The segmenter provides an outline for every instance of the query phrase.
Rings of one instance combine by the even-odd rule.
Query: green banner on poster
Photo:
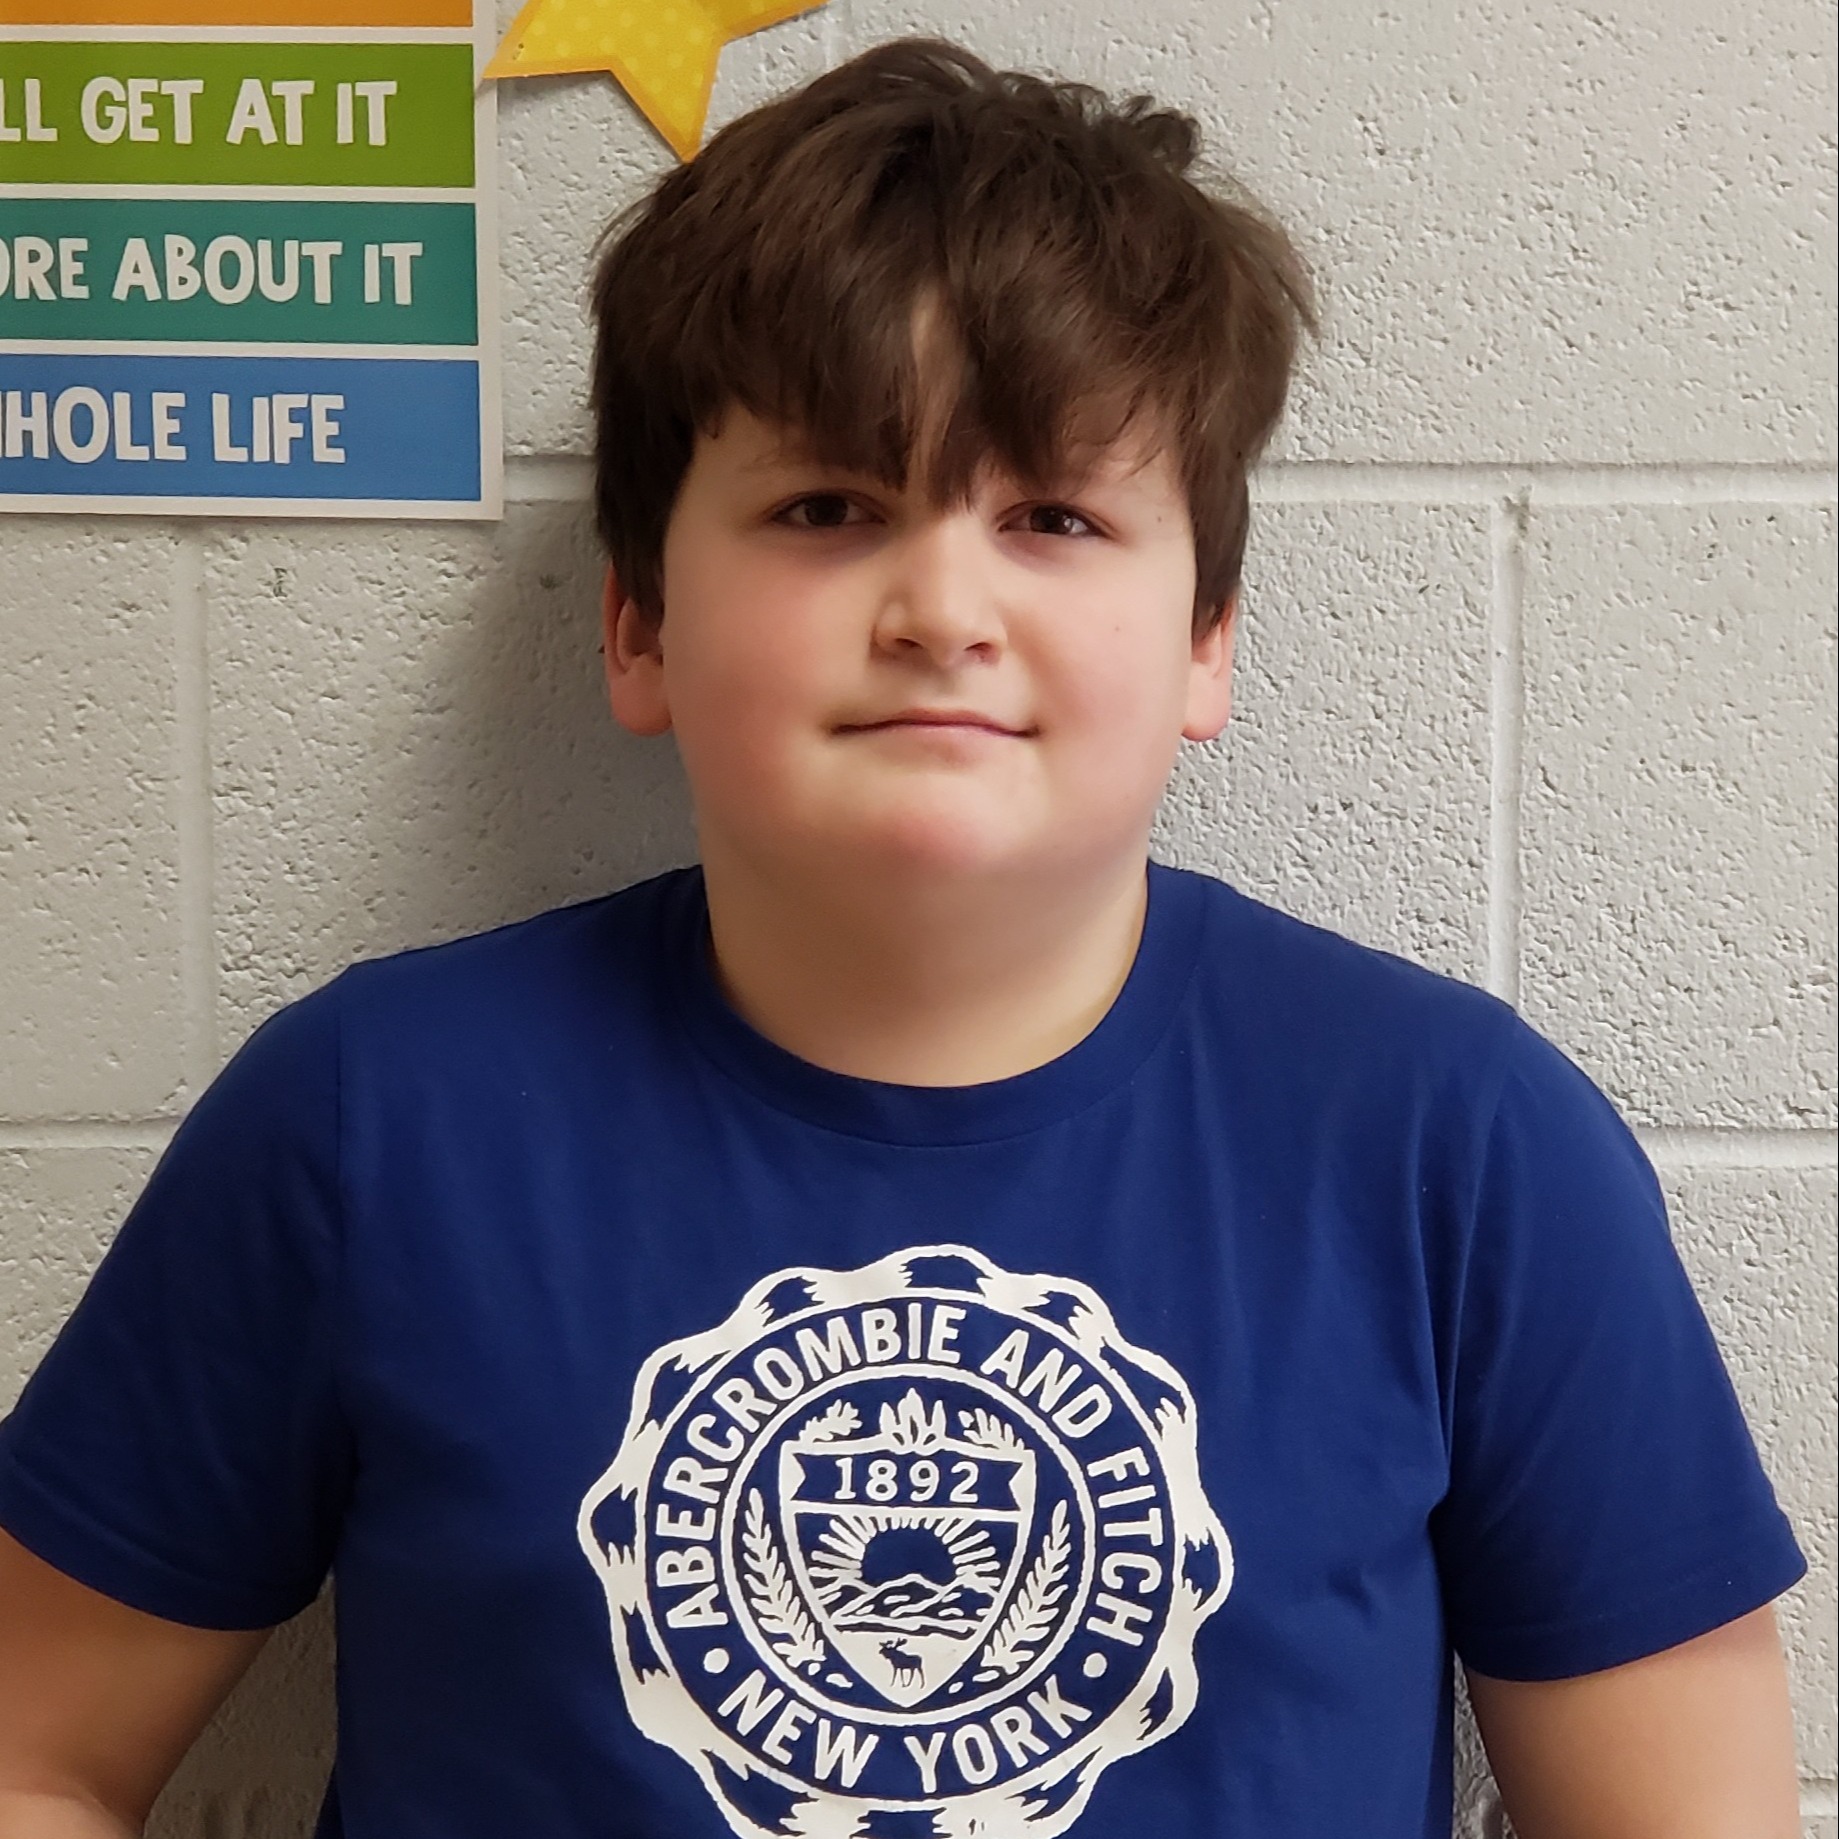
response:
[[[0,183],[48,182],[124,185],[262,185],[464,187],[473,182],[473,51],[468,43],[125,42],[0,40]]]

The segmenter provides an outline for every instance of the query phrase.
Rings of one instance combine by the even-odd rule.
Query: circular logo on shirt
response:
[[[1101,1770],[1176,1730],[1195,1703],[1194,1634],[1231,1585],[1230,1546],[1200,1484],[1192,1396],[1172,1366],[1121,1339],[1106,1305],[1083,1283],[1003,1271],[973,1249],[915,1248],[855,1271],[785,1270],[761,1281],[718,1328],[662,1347],[642,1367],[621,1449],[582,1503],[578,1536],[606,1591],[618,1674],[635,1724],[693,1765],[733,1830],[746,1838],[909,1830],[890,1816],[934,1814],[916,1833],[1052,1836],[1074,1824]]]

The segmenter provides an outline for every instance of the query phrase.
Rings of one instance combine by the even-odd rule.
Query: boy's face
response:
[[[1194,640],[1195,549],[1184,495],[1170,454],[1114,448],[1080,486],[1045,499],[992,472],[980,479],[968,503],[939,509],[914,485],[902,492],[815,462],[777,429],[736,408],[695,449],[666,533],[662,624],[653,628],[608,577],[606,662],[615,714],[637,732],[675,731],[695,802],[703,850],[765,873],[855,871],[893,878],[1102,873],[1139,859],[1180,738],[1211,738],[1227,719],[1231,621]]]

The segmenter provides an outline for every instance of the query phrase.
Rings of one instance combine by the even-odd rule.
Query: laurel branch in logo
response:
[[[869,1828],[875,1815],[930,1810],[935,1834],[1060,1835],[1075,1822],[1101,1769],[1169,1734],[1195,1703],[1194,1634],[1231,1586],[1231,1549],[1200,1484],[1191,1395],[1168,1363],[1123,1341],[1097,1294],[1072,1280],[1010,1274],[966,1247],[915,1248],[856,1271],[793,1270],[763,1280],[718,1328],[657,1350],[640,1373],[621,1450],[582,1502],[578,1536],[606,1591],[617,1670],[634,1723],[694,1766],[735,1834],[828,1838]]]

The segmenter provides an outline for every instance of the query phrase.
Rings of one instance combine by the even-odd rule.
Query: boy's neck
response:
[[[1051,887],[959,883],[892,886],[863,873],[832,889],[810,876],[756,874],[747,865],[704,852],[716,975],[731,1005],[755,1029],[798,1057],[832,1071],[890,1083],[924,1086],[973,1085],[1024,1073],[1064,1053],[1089,1034],[1111,1007],[1133,964],[1147,909],[1147,866],[1141,855],[1107,873]]]

